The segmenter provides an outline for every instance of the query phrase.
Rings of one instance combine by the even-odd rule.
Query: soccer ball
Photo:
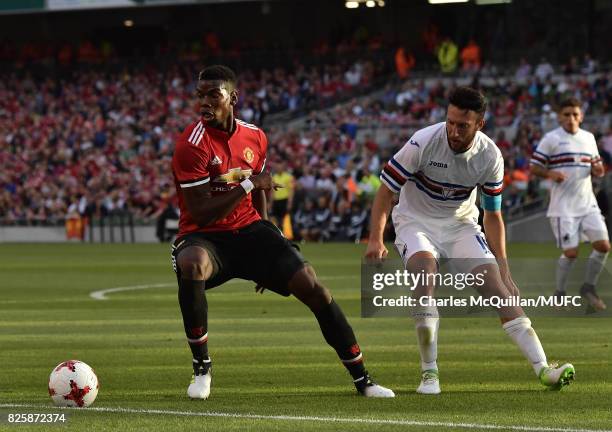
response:
[[[93,369],[85,363],[77,360],[70,360],[61,363],[54,368],[50,374],[48,387],[49,393],[55,405],[62,407],[85,407],[91,405],[94,401],[97,395],[99,387],[98,379]]]

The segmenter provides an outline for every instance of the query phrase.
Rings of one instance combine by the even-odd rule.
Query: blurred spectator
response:
[[[292,174],[288,171],[286,162],[282,160],[275,165],[272,178],[273,182],[281,186],[280,188],[272,191],[272,209],[271,214],[277,226],[282,229],[282,225],[285,217],[292,209],[295,184],[295,180]]]
[[[583,74],[592,74],[596,72],[597,66],[597,62],[593,59],[589,53],[585,53],[584,55],[582,67],[580,71]]]
[[[470,39],[467,45],[462,49],[461,54],[462,67],[463,71],[470,73],[476,73],[480,69],[481,63],[481,53],[480,46],[472,39]]]
[[[414,67],[416,63],[415,58],[411,51],[407,50],[403,45],[397,48],[395,55],[395,62],[396,72],[398,76],[401,80],[408,78],[410,72]]]
[[[525,58],[520,58],[520,62],[515,74],[515,78],[518,80],[524,80],[530,77],[532,68]]]
[[[557,128],[559,126],[557,118],[557,113],[553,111],[549,104],[545,104],[542,108],[542,113],[540,116],[540,127],[543,134],[548,132],[553,129]]]
[[[172,199],[168,199],[166,207],[163,210],[157,220],[156,227],[156,236],[161,243],[171,241],[178,232],[179,209],[177,203],[175,195]]]
[[[545,57],[542,57],[539,64],[537,65],[534,73],[537,78],[542,82],[546,81],[550,77],[554,74],[554,70],[552,66]]]
[[[437,49],[437,56],[441,71],[444,73],[452,73],[456,71],[458,62],[458,47],[449,37],[445,37]]]

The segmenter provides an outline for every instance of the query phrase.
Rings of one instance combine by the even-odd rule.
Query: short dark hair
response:
[[[487,107],[487,102],[485,96],[479,91],[473,88],[465,86],[460,86],[452,91],[449,97],[449,103],[461,109],[474,111],[482,116],[485,112]]]
[[[198,76],[198,80],[219,80],[227,82],[231,84],[235,88],[237,84],[237,79],[236,75],[233,70],[226,66],[222,65],[211,65],[201,70]]]
[[[571,107],[575,107],[582,108],[582,103],[577,98],[573,97],[569,97],[562,100],[559,106],[559,111],[563,110],[564,108]]]

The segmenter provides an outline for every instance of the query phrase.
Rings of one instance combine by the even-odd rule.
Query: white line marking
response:
[[[128,286],[111,288],[102,290],[94,291],[90,293],[90,297],[97,300],[107,300],[106,294],[125,291],[140,290],[145,289],[156,288],[176,286],[176,283],[161,283],[159,284],[151,284]]]
[[[175,287],[177,283],[160,283],[158,284],[148,284],[129,286],[111,288],[94,291],[89,294],[90,297],[96,300],[108,300],[105,294],[127,291],[148,289],[152,288]],[[323,281],[336,280],[355,279],[360,277],[360,275],[345,275],[343,276],[326,276],[318,277],[318,279]],[[230,280],[224,284],[252,283],[254,282],[243,280]]]
[[[22,404],[0,404],[0,408],[62,409],[131,414],[152,414],[178,416],[231,418],[244,419],[265,420],[310,421],[336,423],[351,423],[379,425],[419,426],[476,429],[503,430],[513,430],[535,432],[612,432],[612,430],[596,429],[562,428],[515,425],[483,424],[473,423],[463,423],[384,419],[305,416],[273,415],[252,414],[248,413],[201,412],[123,408],[103,407],[73,408],[59,408],[46,405]]]

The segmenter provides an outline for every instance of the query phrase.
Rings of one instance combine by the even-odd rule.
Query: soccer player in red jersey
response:
[[[267,138],[259,128],[235,118],[233,111],[238,99],[237,80],[233,71],[225,66],[216,65],[205,68],[198,76],[197,94],[201,118],[187,127],[177,141],[172,162],[172,167],[180,208],[179,234],[172,247],[172,262],[179,284],[178,297],[188,343],[193,355],[194,378],[187,391],[189,398],[205,399],[210,395],[211,375],[211,361],[208,354],[207,305],[205,290],[218,286],[235,277],[254,281],[259,289],[264,287],[284,296],[293,295],[311,309],[317,320],[326,341],[336,352],[350,374],[359,393],[368,397],[394,397],[394,392],[373,382],[365,369],[362,354],[353,332],[343,313],[326,288],[319,283],[313,270],[300,253],[267,218],[265,192],[275,187],[270,175],[264,171],[267,145]]]

